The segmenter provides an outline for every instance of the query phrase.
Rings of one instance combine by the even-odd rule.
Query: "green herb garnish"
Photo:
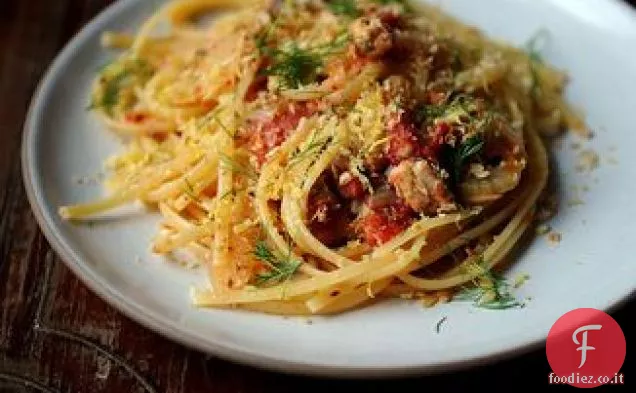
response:
[[[330,0],[327,4],[333,13],[337,15],[342,15],[354,18],[359,17],[360,13],[355,0]]]
[[[532,81],[532,86],[531,90],[533,95],[536,97],[539,92],[540,79],[538,67],[544,63],[539,44],[542,39],[549,39],[550,34],[547,30],[541,29],[532,37],[528,41],[525,45],[525,49],[530,59],[530,70]]]
[[[550,33],[546,29],[541,29],[530,38],[525,45],[525,49],[529,56],[532,61],[541,64],[544,62],[541,53],[541,49],[539,45],[542,39],[546,40],[550,37]]]
[[[223,153],[219,153],[219,158],[222,163],[224,167],[232,171],[232,172],[241,174],[251,179],[255,180],[259,177],[255,169],[250,166],[244,165],[235,160],[231,157]]]
[[[446,105],[421,105],[415,109],[414,116],[414,120],[416,124],[422,124],[426,121],[435,119],[443,116],[446,112],[448,108]]]
[[[480,154],[483,149],[485,143],[483,139],[480,135],[475,135],[464,142],[459,149],[457,155],[458,153],[457,161],[460,165],[471,159],[474,156]]]
[[[269,267],[270,271],[260,274],[256,278],[256,285],[261,286],[263,285],[279,283],[288,281],[297,271],[301,264],[300,262],[291,260],[291,255],[288,255],[286,259],[281,259],[275,256],[268,246],[264,241],[260,241],[256,245],[254,252],[254,256],[259,260],[265,263]]]
[[[481,135],[474,135],[463,143],[456,152],[454,160],[454,169],[455,181],[458,182],[461,180],[461,172],[464,165],[474,157],[480,155],[485,145],[485,141]]]
[[[196,196],[194,188],[190,181],[186,178],[184,178],[184,182],[185,186],[184,190],[185,194],[189,197],[191,201],[198,203],[201,203],[200,199]]]
[[[316,139],[317,133],[313,132],[311,137],[306,146],[300,148],[295,151],[289,161],[288,166],[290,168],[301,162],[307,158],[316,155],[324,149],[332,140],[331,136],[321,139]]]
[[[261,55],[267,55],[271,54],[272,49],[268,47],[268,43],[271,39],[277,27],[279,22],[278,17],[265,28],[255,37],[255,43],[256,47]]]
[[[414,120],[419,126],[425,122],[431,122],[436,119],[458,113],[471,117],[471,112],[475,110],[474,99],[464,94],[456,94],[452,100],[448,102],[449,97],[446,98],[445,102],[438,105],[430,105],[422,104],[416,107],[414,113]]]
[[[231,196],[232,198],[236,197],[239,193],[244,192],[248,190],[248,187],[240,187],[242,188],[232,189],[227,191],[223,194],[218,197],[219,200],[224,200],[229,197]]]
[[[108,114],[112,114],[113,109],[120,101],[120,94],[122,90],[131,86],[136,82],[142,83],[151,77],[153,70],[146,62],[138,59],[133,60],[126,60],[122,63],[112,63],[102,68],[101,75],[101,80],[103,85],[103,89],[100,96],[94,97],[88,109],[93,109],[102,108]]]
[[[205,116],[198,120],[199,127],[207,126],[210,122],[214,121],[229,138],[233,140],[236,136],[236,130],[233,130],[221,121],[220,117],[220,113],[223,108],[220,106],[210,112],[208,112]]]
[[[344,32],[340,34],[331,42],[311,48],[302,48],[295,42],[289,42],[282,46],[277,48],[268,47],[268,42],[271,38],[271,31],[272,27],[270,26],[267,31],[256,38],[256,45],[261,55],[269,57],[270,65],[260,72],[264,75],[280,77],[280,84],[287,88],[296,89],[303,85],[311,84],[315,82],[324,64],[324,58],[341,50],[349,39],[348,33]]]
[[[435,326],[435,330],[437,334],[440,334],[442,325],[448,320],[448,317],[446,316],[444,316],[437,322]]]
[[[502,275],[485,267],[486,263],[481,256],[479,262],[474,264],[481,272],[477,279],[473,280],[475,287],[464,287],[461,292],[454,297],[455,300],[464,301],[470,301],[477,307],[492,310],[501,310],[524,307],[526,305],[519,301],[511,292],[511,286]]]
[[[345,45],[349,42],[350,38],[348,31],[341,31],[335,38],[335,39],[327,43],[321,45],[317,45],[309,50],[319,56],[324,57],[337,53],[341,52]]]
[[[460,49],[454,46],[451,52],[451,68],[454,72],[458,72],[462,69],[463,65]]]
[[[118,74],[107,83],[102,100],[101,105],[105,108],[107,112],[111,112],[113,107],[116,105],[118,96],[120,91],[122,82],[126,80],[131,73],[127,70],[122,70],[122,72]]]
[[[451,172],[451,180],[453,185],[457,185],[461,180],[463,168],[472,159],[481,154],[485,145],[485,141],[481,135],[477,134],[464,141],[459,147],[453,147],[446,145],[443,162],[444,160],[446,169]]]
[[[298,47],[296,43],[291,43],[286,49],[280,50],[275,50],[272,55],[273,59],[272,64],[263,71],[263,74],[270,76],[276,76],[280,78],[282,83],[285,87],[295,89],[314,82],[317,76],[319,68],[322,68],[323,63],[320,57],[309,50]]]
[[[235,132],[232,132],[219,118],[218,113],[215,113],[212,118],[231,139],[234,139],[236,135],[235,136]]]

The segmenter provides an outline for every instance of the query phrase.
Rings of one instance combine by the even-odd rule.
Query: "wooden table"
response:
[[[184,348],[165,339],[133,322],[95,296],[73,276],[48,245],[31,214],[22,185],[19,155],[23,120],[34,88],[53,57],[79,28],[112,0],[0,0],[0,392],[214,392],[293,392],[347,388],[356,391],[421,391],[437,385],[441,390],[464,391],[472,387],[515,386],[533,384],[546,386],[549,369],[543,350],[500,364],[451,375],[407,380],[366,382],[315,380],[266,372],[234,364]],[[636,336],[636,303],[632,303],[613,314],[625,331],[628,342]],[[636,373],[625,372],[627,382]]]

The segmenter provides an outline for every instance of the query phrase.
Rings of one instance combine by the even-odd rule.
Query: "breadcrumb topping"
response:
[[[578,154],[577,158],[576,171],[584,173],[589,173],[595,170],[599,167],[600,162],[600,158],[598,154],[594,151],[590,149],[586,149]]]
[[[550,245],[550,246],[555,247],[559,245],[561,243],[562,239],[562,234],[558,232],[554,231],[553,231],[548,234],[547,239],[547,240]]]

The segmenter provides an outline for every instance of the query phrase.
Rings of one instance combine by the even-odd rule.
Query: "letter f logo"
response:
[[[582,326],[574,331],[572,337],[572,341],[576,344],[581,346],[577,348],[577,351],[581,351],[581,362],[578,368],[582,368],[586,361],[586,355],[588,350],[594,350],[597,348],[587,345],[588,341],[588,330],[600,330],[602,327],[602,325],[585,325],[587,326]],[[582,343],[577,339],[577,335],[582,332]]]

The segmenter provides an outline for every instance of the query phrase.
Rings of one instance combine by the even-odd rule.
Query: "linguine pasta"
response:
[[[163,218],[153,243],[153,252],[165,255],[186,250],[206,268],[211,287],[193,291],[194,304],[204,307],[235,307],[275,314],[332,314],[354,309],[386,296],[446,298],[464,287],[481,289],[480,303],[494,308],[515,305],[500,289],[492,270],[505,259],[532,223],[538,199],[546,185],[549,167],[542,139],[567,128],[586,135],[585,125],[562,99],[567,76],[544,63],[532,47],[527,52],[490,39],[432,7],[411,5],[403,1],[285,1],[179,0],[165,5],[133,35],[105,32],[102,45],[122,51],[120,56],[99,73],[92,90],[92,108],[109,128],[123,137],[127,150],[107,161],[109,195],[103,200],[60,208],[60,214],[68,220],[81,220],[136,201],[157,207]],[[218,14],[212,23],[201,20],[208,12]],[[170,27],[166,34],[156,33],[167,21]]]

